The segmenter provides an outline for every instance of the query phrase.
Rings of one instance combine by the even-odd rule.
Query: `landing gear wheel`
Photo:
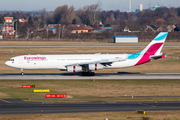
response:
[[[85,75],[87,73],[83,72],[82,71],[82,75]]]
[[[23,76],[24,75],[23,70],[22,68],[21,70],[21,75]]]
[[[95,76],[95,73],[93,72],[82,72],[82,75],[87,76]]]
[[[86,72],[86,76],[90,76],[90,73],[88,72]]]
[[[92,71],[90,75],[92,76],[95,76],[95,73],[93,72]]]

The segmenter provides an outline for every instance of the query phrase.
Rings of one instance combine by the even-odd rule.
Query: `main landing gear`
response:
[[[21,70],[21,75],[23,76],[24,75],[23,70],[22,68]]]
[[[90,71],[84,71],[83,70],[82,75],[87,76],[95,76],[95,73]]]

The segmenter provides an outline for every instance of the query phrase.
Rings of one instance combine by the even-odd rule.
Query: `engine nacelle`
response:
[[[67,66],[66,68],[68,73],[69,72],[73,72],[73,73],[82,71],[82,67],[77,65],[73,65],[75,66]]]
[[[96,70],[103,69],[105,67],[101,64],[97,63],[95,64],[89,64],[88,66],[90,71],[91,70]]]

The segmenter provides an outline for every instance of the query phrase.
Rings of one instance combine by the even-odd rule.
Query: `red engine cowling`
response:
[[[96,64],[89,64],[88,66],[90,71],[91,70],[96,70],[103,69],[105,67],[103,65],[99,63],[94,63]]]
[[[77,65],[72,65],[74,66],[67,66],[66,68],[68,73],[69,72],[73,72],[73,73],[77,72],[81,72],[82,71],[82,67]]]

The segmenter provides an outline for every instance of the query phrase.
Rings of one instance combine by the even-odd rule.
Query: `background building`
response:
[[[143,10],[143,4],[139,4],[139,11],[142,12]]]
[[[136,36],[114,36],[114,43],[138,43],[138,37]]]
[[[14,37],[14,32],[15,32],[14,28],[14,24],[13,17],[4,17],[4,23],[2,31],[3,37],[3,38],[8,37]]]

